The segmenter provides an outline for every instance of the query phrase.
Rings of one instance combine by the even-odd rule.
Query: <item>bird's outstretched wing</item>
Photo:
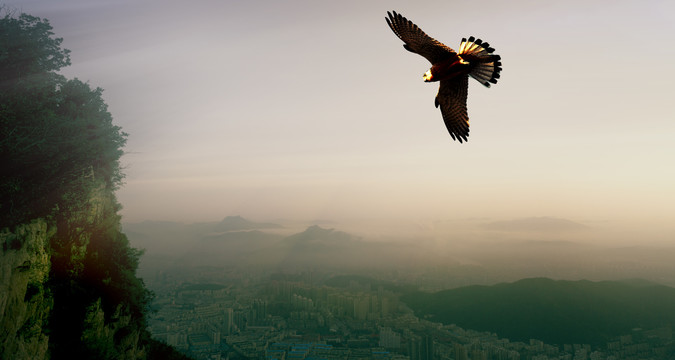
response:
[[[440,42],[432,38],[425,33],[415,24],[401,15],[394,11],[388,13],[387,23],[394,33],[405,43],[404,48],[409,51],[416,53],[424,57],[433,64],[446,59],[452,56],[456,56],[456,52]]]
[[[435,106],[440,108],[445,125],[453,140],[457,140],[461,143],[468,140],[469,132],[469,120],[467,112],[467,105],[468,75],[464,75],[450,80],[444,80],[440,81],[439,90],[435,100]]]

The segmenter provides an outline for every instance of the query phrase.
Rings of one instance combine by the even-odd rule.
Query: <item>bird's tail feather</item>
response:
[[[483,42],[481,39],[477,39],[472,36],[467,39],[463,38],[459,48],[458,55],[469,55],[475,59],[478,63],[469,74],[472,77],[488,88],[491,83],[497,83],[497,79],[499,79],[501,70],[502,70],[501,57],[493,53],[495,49],[491,47],[487,42]]]

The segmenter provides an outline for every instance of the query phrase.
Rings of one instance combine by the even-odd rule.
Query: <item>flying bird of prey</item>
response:
[[[493,54],[494,50],[488,43],[473,37],[463,38],[457,52],[429,36],[412,22],[393,10],[385,20],[394,33],[405,43],[403,47],[407,50],[425,57],[433,65],[423,76],[425,82],[440,82],[438,93],[435,99],[435,106],[440,108],[444,122],[453,140],[457,140],[461,143],[468,140],[469,130],[469,120],[466,108],[468,84],[468,76],[472,77],[488,88],[491,83],[496,83],[502,69],[499,55]]]

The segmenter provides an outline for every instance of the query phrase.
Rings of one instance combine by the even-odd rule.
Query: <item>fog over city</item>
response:
[[[455,228],[473,230],[470,219],[479,218],[490,222],[542,217],[567,219],[606,233],[606,241],[670,242],[674,233],[675,173],[671,164],[675,155],[672,72],[656,70],[669,68],[674,34],[673,3],[658,1],[641,4],[629,1],[544,3],[487,1],[480,4],[442,1],[408,2],[370,2],[258,1],[254,2],[58,1],[21,0],[6,5],[50,20],[64,47],[71,50],[72,64],[62,72],[101,87],[115,121],[130,135],[123,160],[127,183],[117,192],[125,222],[157,221],[200,222],[236,215],[261,221],[366,220],[393,220],[429,228],[449,221]],[[438,88],[420,79],[430,64],[422,57],[405,51],[385,22],[386,11],[393,9],[406,16],[433,37],[456,49],[462,37],[474,35],[488,41],[502,57],[504,69],[499,83],[487,89],[474,81],[470,84],[468,106],[472,132],[468,144],[452,142],[432,101]]]
[[[673,72],[653,70],[669,68],[675,32],[671,2],[573,2],[537,4],[529,2],[483,2],[477,15],[475,3],[439,2],[258,2],[60,1],[23,0],[6,5],[49,19],[64,47],[71,50],[72,65],[61,71],[103,88],[110,112],[129,137],[123,162],[127,179],[117,193],[124,222],[130,229],[145,221],[169,221],[184,224],[215,222],[238,214],[249,221],[278,223],[284,227],[273,231],[288,236],[315,225],[344,232],[365,242],[394,242],[462,263],[485,262],[470,253],[519,264],[521,257],[536,258],[538,250],[555,257],[559,250],[544,247],[568,245],[602,261],[604,248],[655,247],[672,249],[675,231],[675,173],[671,165],[675,155],[673,112]],[[423,82],[420,75],[429,67],[425,59],[404,50],[383,19],[390,8],[406,16],[432,36],[456,49],[461,38],[474,35],[490,42],[502,58],[504,69],[499,83],[487,89],[474,82],[470,84],[468,106],[472,132],[468,143],[460,144],[448,138],[439,110],[432,106],[437,87]],[[173,248],[130,237],[133,245],[148,249],[146,255]],[[176,247],[186,252],[195,244],[175,238]]]
[[[478,284],[489,285],[532,277],[572,280],[615,280],[639,278],[674,286],[675,172],[670,165],[675,159],[672,72],[646,73],[645,69],[668,69],[675,37],[674,5],[666,2],[571,2],[548,4],[483,2],[479,16],[473,3],[439,2],[256,2],[63,1],[58,3],[28,0],[6,5],[49,19],[64,47],[71,50],[72,65],[61,71],[102,88],[111,113],[129,137],[123,159],[126,182],[117,192],[124,228],[132,245],[145,250],[138,273],[149,281],[165,269],[211,266],[277,271],[313,271],[366,274],[380,279],[406,282],[433,291]],[[404,14],[432,36],[456,49],[461,38],[474,35],[490,42],[505,64],[500,81],[489,89],[471,81],[468,103],[472,134],[465,145],[449,139],[439,110],[432,106],[437,87],[423,82],[420,76],[429,66],[425,59],[404,50],[383,19],[390,8]]]
[[[116,189],[118,177],[108,182],[108,205],[98,207],[94,194],[81,206],[110,212],[102,223],[117,225],[109,243],[85,234],[70,238],[83,227],[66,219],[58,224],[67,241],[81,241],[80,248],[58,240],[53,261],[89,261],[62,271],[69,276],[83,276],[82,290],[92,290],[85,269],[103,269],[94,277],[113,297],[122,294],[140,301],[139,325],[171,359],[325,358],[330,359],[659,359],[675,356],[672,329],[675,324],[675,114],[675,72],[670,70],[675,52],[675,1],[539,1],[339,1],[7,0],[0,9],[13,16],[24,13],[48,20],[72,62],[58,73],[97,89],[121,134],[123,184]],[[453,141],[434,102],[439,85],[422,80],[430,62],[406,49],[384,20],[389,10],[404,15],[430,36],[457,50],[463,38],[474,36],[490,44],[501,57],[501,78],[488,89],[470,78],[467,104],[471,132],[467,142]],[[51,292],[25,282],[32,262],[20,259],[12,271],[26,285],[11,296],[25,302]],[[20,318],[11,337],[23,341],[36,323]],[[131,348],[110,333],[115,345],[145,356],[140,334]],[[6,241],[5,254],[17,254],[21,240]],[[82,307],[61,296],[60,306],[78,311]],[[106,317],[106,323],[132,337],[132,332]],[[50,317],[51,303],[45,299],[40,319]],[[54,310],[64,325],[70,321],[69,312]],[[119,282],[103,264],[122,269]],[[75,322],[75,344],[83,331]],[[37,333],[48,343],[50,330]]]

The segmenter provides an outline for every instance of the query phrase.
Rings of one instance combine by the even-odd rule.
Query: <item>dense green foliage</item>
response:
[[[47,217],[57,233],[50,239],[51,271],[44,290],[53,296],[53,309],[46,332],[50,334],[49,347],[51,358],[84,358],[119,359],[134,339],[149,342],[145,321],[146,311],[153,296],[135,274],[142,251],[130,247],[127,237],[120,231],[119,205],[113,193],[123,181],[119,163],[127,135],[114,125],[100,88],[93,89],[87,84],[75,79],[70,80],[57,73],[59,69],[70,64],[69,51],[60,47],[62,40],[54,37],[49,21],[25,14],[17,16],[0,7],[5,13],[0,19],[0,164],[0,228],[11,227],[34,218]],[[113,322],[114,336],[104,336],[95,318],[102,310],[105,324]],[[152,351],[169,354],[170,350],[154,343]]]
[[[57,232],[52,241],[52,271],[49,284],[55,296],[53,315],[49,326],[55,330],[51,336],[50,343],[53,358],[67,358],[75,354],[83,358],[115,359],[121,357],[116,343],[133,332],[143,335],[146,327],[146,312],[153,295],[146,289],[141,279],[135,275],[142,252],[129,246],[126,235],[119,231],[119,217],[116,213],[120,206],[112,201],[103,204],[99,220],[92,223],[84,219],[63,218],[57,215]],[[91,305],[99,300],[106,323],[117,320],[114,316],[123,315],[130,316],[130,323],[123,329],[115,334],[115,343],[105,339],[89,339],[82,341],[82,334],[89,330],[92,324],[82,320],[87,318]],[[80,246],[87,248],[83,253],[78,250]]]
[[[561,281],[539,278],[522,280],[517,282],[492,286],[471,286],[438,292],[433,294],[418,292],[408,294],[402,298],[418,315],[429,317],[433,320],[470,329],[494,332],[500,336],[519,341],[538,339],[547,343],[558,344],[588,343],[599,346],[613,337],[630,333],[633,328],[651,329],[675,324],[675,288],[643,282],[621,282]]]
[[[101,88],[91,89],[89,85],[76,79],[69,80],[55,72],[70,64],[68,51],[60,48],[61,38],[53,38],[49,21],[25,14],[15,17],[7,13],[0,20],[0,164],[0,211],[4,214],[0,220],[0,227],[10,226],[32,218],[48,216],[55,208],[68,211],[77,211],[89,194],[93,176],[105,180],[110,187],[117,187],[122,179],[119,162],[127,135],[112,123],[112,118],[101,96]]]

